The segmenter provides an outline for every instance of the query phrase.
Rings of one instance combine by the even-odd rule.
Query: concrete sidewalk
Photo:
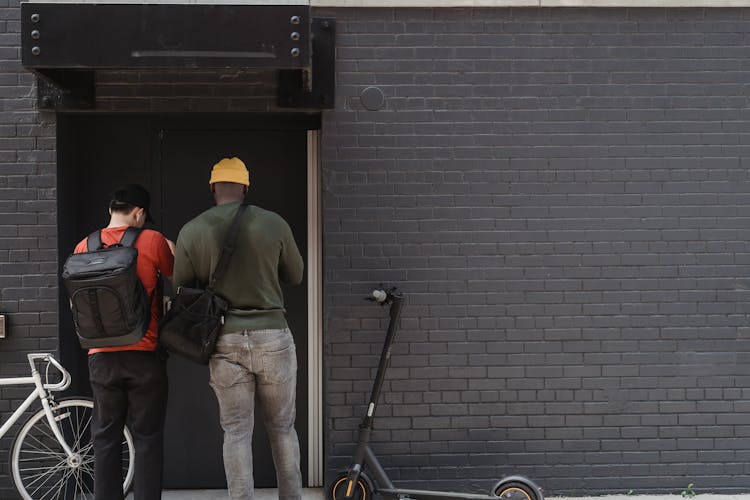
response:
[[[610,495],[591,497],[567,497],[555,496],[545,497],[545,500],[750,500],[750,493],[745,494],[726,495],[710,494],[699,494],[692,497],[683,497],[678,494],[648,495]],[[162,500],[228,500],[227,490],[168,490],[163,493]],[[306,488],[303,493],[303,500],[324,500],[325,496],[324,488]],[[255,500],[275,500],[278,498],[276,489],[258,489],[255,496]],[[132,500],[132,493],[126,499]]]
[[[208,490],[163,490],[161,500],[228,500],[228,495],[227,490],[213,489]],[[323,488],[306,488],[303,492],[302,500],[324,500],[325,493]],[[257,489],[255,492],[255,500],[278,500],[277,489]],[[125,500],[135,500],[132,492],[127,495]]]
[[[163,492],[162,496],[162,500],[228,500],[228,495],[227,490],[214,490],[168,490]],[[277,489],[257,489],[254,496],[255,500],[278,500]],[[324,500],[324,489],[320,488],[306,488],[303,492],[303,500]],[[126,500],[132,500],[132,494],[129,494]]]

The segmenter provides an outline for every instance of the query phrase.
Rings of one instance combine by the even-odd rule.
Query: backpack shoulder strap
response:
[[[102,248],[101,229],[90,234],[87,238],[87,248],[88,252],[96,251]]]
[[[142,230],[143,229],[130,226],[126,230],[123,235],[119,243],[122,246],[128,246],[132,247],[139,236]]]

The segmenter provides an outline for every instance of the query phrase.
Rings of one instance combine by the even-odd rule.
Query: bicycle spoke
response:
[[[80,454],[81,462],[73,475],[73,479],[75,482],[75,498],[79,498],[79,493],[83,499],[94,493],[87,485],[92,484],[94,472],[93,465],[94,461],[93,454],[93,443],[90,441],[84,444],[84,438],[89,430],[93,415],[89,408],[77,408],[71,409],[67,424],[69,431],[73,438],[72,448]]]
[[[27,458],[19,458],[19,462],[28,462],[39,463],[41,458],[52,459],[56,459],[63,460],[68,457],[63,453],[53,453],[41,451],[34,451],[28,450],[23,452],[25,456],[26,455],[34,455]]]
[[[62,493],[66,493],[66,497],[71,482],[70,479],[75,477],[75,472],[72,468],[71,470],[67,471],[60,485],[50,490],[53,495],[56,493],[58,498]],[[74,491],[74,498],[76,498],[77,488]]]
[[[34,465],[46,463],[59,464],[64,462],[68,459],[66,454],[58,452],[48,452],[37,450],[24,450],[18,460],[19,471],[33,470],[33,468],[25,467],[24,464]]]
[[[47,434],[46,432],[42,432],[43,434],[41,438],[29,433],[28,437],[33,439],[35,441],[46,450],[53,451],[47,443],[41,440],[46,438],[46,441],[51,442],[57,444],[57,440],[53,434]]]
[[[75,469],[67,469],[64,474],[60,481],[51,488],[50,488],[49,492],[52,496],[49,498],[55,498],[59,499],[61,494],[65,494],[67,497],[68,487],[71,483],[70,482],[70,478],[75,475]],[[76,498],[75,491],[74,493],[74,498]],[[41,500],[43,500],[43,496]]]
[[[78,450],[81,446],[81,441],[85,432],[88,428],[88,422],[90,422],[90,418],[85,426],[82,426],[80,412],[75,411],[76,415],[73,417],[73,410],[71,409],[65,423],[60,421],[61,430],[66,437],[69,433],[72,438],[71,442],[69,444],[73,450]]]
[[[85,466],[89,466],[89,464],[92,468],[94,463],[95,458],[93,453],[91,452],[87,452],[89,453],[81,453],[81,465]]]
[[[93,478],[94,473],[93,460],[91,460],[81,464],[78,468],[81,474],[86,474],[91,477]]]
[[[90,413],[87,411],[80,411],[76,408],[75,410],[71,408],[70,411],[71,416],[68,419],[68,426],[73,437],[73,443],[72,445],[73,449],[79,449],[81,445],[81,441],[85,433],[89,428],[92,419],[92,415],[87,416],[83,413]],[[75,412],[75,416],[71,415]]]
[[[45,488],[50,480],[54,480],[54,476],[62,470],[62,467],[58,466],[58,467],[48,469],[46,473],[38,474],[35,476],[31,476],[35,478],[26,485],[27,488],[36,486],[34,490],[28,493],[33,497],[35,497],[37,492],[42,488]],[[62,484],[63,478],[60,478],[54,483],[53,488],[58,485]],[[37,485],[35,484],[42,480],[41,484]],[[64,478],[64,471],[63,476]]]
[[[76,495],[75,498],[78,498],[78,493],[84,494],[87,489],[88,489],[85,485],[85,479],[83,476],[83,472],[80,467],[71,472],[72,474],[75,486],[75,491]]]
[[[79,481],[78,476],[79,474],[77,469],[66,467],[61,478],[47,490],[44,492],[43,496],[39,497],[39,500],[46,500],[49,494],[50,499],[55,498],[60,499],[62,494],[67,494],[71,486],[75,486],[74,498],[78,498],[77,494]]]
[[[50,459],[50,457],[43,457],[47,460],[36,460],[28,459],[24,461],[25,466],[18,469],[21,473],[27,472],[31,472],[39,470],[47,470],[51,467],[59,467],[63,465],[67,466],[67,457],[62,456],[54,460]]]
[[[88,487],[84,481],[82,479],[81,475],[80,470],[78,470],[76,476],[76,492],[80,491],[82,495],[85,495],[88,491],[88,493],[92,493],[92,492]]]
[[[79,466],[82,470],[86,471],[93,475],[94,467],[94,463],[93,459],[84,462]]]
[[[53,494],[58,493],[58,497],[65,483],[67,475],[65,472],[63,475],[55,484],[53,484],[50,488],[46,490],[38,500],[44,500],[50,494],[55,495]],[[38,491],[38,489],[34,491]]]
[[[25,471],[23,472],[44,471],[49,471],[51,467],[48,466],[44,467],[27,467],[21,470]],[[50,465],[56,468],[63,469],[61,468],[68,466],[62,461],[58,461],[56,465],[54,463]]]

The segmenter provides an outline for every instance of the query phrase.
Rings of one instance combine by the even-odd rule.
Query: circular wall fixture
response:
[[[385,97],[382,91],[378,87],[370,86],[363,90],[360,95],[360,100],[363,106],[368,110],[373,111],[381,109],[385,102]]]

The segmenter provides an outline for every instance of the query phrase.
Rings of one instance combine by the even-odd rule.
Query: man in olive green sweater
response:
[[[217,286],[218,293],[229,301],[231,306],[210,364],[210,383],[219,402],[221,424],[224,431],[223,457],[230,498],[234,500],[249,500],[253,498],[252,436],[254,424],[254,402],[256,391],[265,410],[265,421],[275,466],[280,500],[300,500],[302,489],[298,438],[294,427],[297,365],[294,341],[286,321],[281,283],[298,285],[303,279],[303,261],[289,226],[281,215],[250,205],[242,217],[242,224],[228,270]],[[209,183],[217,205],[188,222],[181,230],[177,240],[174,269],[174,286],[206,286],[218,260],[225,237],[238,207],[243,201],[249,185],[249,174],[243,162],[237,158],[225,159],[214,165]]]

